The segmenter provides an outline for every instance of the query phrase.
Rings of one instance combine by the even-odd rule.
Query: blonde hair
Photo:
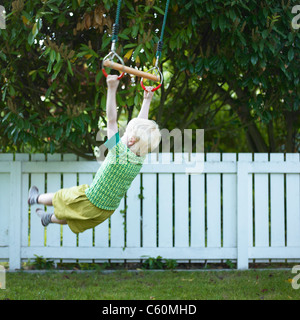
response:
[[[135,143],[129,147],[132,152],[140,156],[143,156],[157,148],[161,140],[161,134],[158,126],[155,121],[141,118],[133,118],[128,124],[126,130],[128,135],[128,139],[133,138],[135,139]]]

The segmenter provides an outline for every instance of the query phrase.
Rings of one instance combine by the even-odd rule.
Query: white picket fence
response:
[[[300,169],[299,154],[231,154],[207,153],[202,171],[198,168],[199,173],[187,174],[186,168],[194,166],[192,155],[177,154],[173,162],[170,154],[150,154],[149,158],[114,214],[102,224],[79,235],[72,233],[68,227],[52,224],[44,229],[34,211],[27,204],[28,189],[32,185],[37,185],[41,192],[54,192],[59,189],[82,184],[90,184],[100,164],[96,161],[86,161],[73,155],[15,154],[0,154],[0,261],[9,261],[10,269],[19,269],[23,261],[34,259],[35,255],[50,259],[74,262],[111,262],[138,261],[159,255],[164,259],[175,259],[179,262],[212,262],[237,261],[237,269],[247,269],[250,262],[262,262],[279,261],[300,262]]]

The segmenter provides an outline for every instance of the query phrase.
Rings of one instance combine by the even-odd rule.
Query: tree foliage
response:
[[[293,15],[291,11],[295,1],[215,0],[171,1],[165,35],[164,46],[160,63],[165,79],[162,89],[156,94],[151,114],[161,127],[169,129],[205,128],[205,145],[207,151],[299,152],[299,32],[291,27]],[[7,13],[5,30],[0,30],[0,86],[1,90],[0,113],[0,140],[2,152],[12,151],[23,152],[71,152],[87,158],[98,143],[96,139],[99,127],[105,126],[106,83],[101,71],[101,60],[110,51],[112,27],[116,15],[117,1],[75,0],[17,0],[3,2]],[[148,69],[153,66],[157,43],[159,39],[165,0],[126,1],[122,4],[117,52],[124,58],[127,65]],[[118,93],[119,117],[126,121],[136,114],[141,105],[142,93],[138,78],[123,77]]]

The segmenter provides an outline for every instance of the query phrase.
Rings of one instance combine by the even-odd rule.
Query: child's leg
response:
[[[52,200],[54,196],[54,193],[47,193],[43,194],[40,194],[38,197],[38,201],[37,203],[39,204],[43,204],[47,206],[52,206],[53,204],[52,205]]]
[[[51,218],[51,222],[53,223],[60,224],[64,225],[68,223],[67,222],[66,220],[61,220],[57,219],[55,215],[53,214]]]
[[[50,222],[51,223],[61,224],[64,225],[68,223],[64,220],[61,220],[57,219],[55,215],[52,213],[45,212],[43,209],[39,208],[35,210],[37,214],[41,219],[41,222],[44,227],[48,226]]]
[[[42,204],[48,206],[52,206],[53,204],[52,199],[53,201],[54,193],[49,193],[39,194],[39,190],[36,186],[32,186],[29,191],[28,204],[31,205],[38,204]],[[35,210],[37,214],[41,219],[42,226],[46,226],[50,223],[62,224],[63,225],[67,224],[66,220],[61,220],[57,219],[55,215],[51,213],[45,212],[43,209],[39,208]]]
[[[52,201],[54,194],[55,193],[51,193],[39,194],[39,191],[37,187],[36,186],[32,186],[29,191],[28,204],[30,205],[39,204],[43,204],[49,206],[53,206]]]

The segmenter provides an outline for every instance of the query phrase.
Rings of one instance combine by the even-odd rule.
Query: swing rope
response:
[[[155,88],[151,91],[154,91],[161,87],[163,80],[163,76],[158,66],[158,62],[162,54],[164,33],[166,25],[168,11],[170,0],[166,0],[166,4],[160,39],[157,46],[156,59],[155,67],[146,72],[134,69],[135,68],[126,67],[122,58],[117,54],[115,50],[118,39],[119,27],[119,23],[122,0],[118,0],[118,3],[116,13],[115,23],[113,24],[112,37],[112,41],[111,50],[109,54],[103,59],[102,64],[102,71],[106,78],[107,74],[104,67],[108,67],[112,69],[118,70],[122,72],[118,78],[119,80],[123,77],[125,72],[136,75],[141,77],[141,84],[144,90],[146,90],[143,84],[143,78],[145,78],[154,81],[159,81],[160,78],[161,83]],[[122,63],[120,64],[112,62],[115,57]],[[156,74],[152,74],[148,73],[153,69],[155,69]]]
[[[168,10],[170,2],[170,0],[167,0],[165,9],[163,22],[162,26],[160,39],[157,46],[157,50],[156,55],[157,59],[160,59],[162,54],[163,44],[164,33],[166,25],[167,20]],[[115,49],[115,43],[116,43],[118,39],[119,27],[119,22],[122,0],[118,0],[115,22],[113,25],[112,38],[113,45],[113,49]]]
[[[119,28],[119,20],[121,8],[122,0],[118,0],[118,4],[117,8],[116,15],[115,23],[113,24],[112,39],[112,40],[114,43],[117,42],[118,38]]]
[[[118,39],[119,27],[119,21],[121,8],[122,0],[118,0],[118,4],[117,8],[116,15],[115,23],[113,24],[112,37],[111,51],[110,52],[107,56],[105,56],[102,62],[102,71],[105,77],[107,77],[108,76],[105,70],[104,66],[106,66],[112,68],[113,63],[113,59],[116,57],[121,63],[120,68],[117,70],[121,71],[121,75],[118,78],[119,81],[124,75],[125,73],[125,65],[123,60],[116,52],[116,43]]]
[[[157,50],[156,54],[157,60],[158,63],[158,59],[162,58],[161,57],[163,46],[163,42],[164,32],[166,24],[168,11],[170,0],[167,0],[166,5],[164,16],[160,39],[157,46]]]

